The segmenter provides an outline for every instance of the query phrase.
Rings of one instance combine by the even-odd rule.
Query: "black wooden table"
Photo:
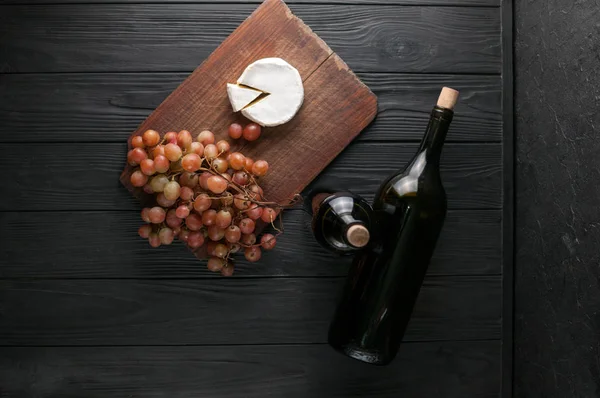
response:
[[[278,248],[256,265],[242,264],[231,279],[214,276],[181,245],[153,250],[137,236],[139,206],[117,180],[125,160],[127,136],[258,4],[245,1],[26,0],[0,0],[0,165],[4,173],[0,211],[0,397],[485,397],[510,396],[512,383],[512,163],[512,5],[495,0],[371,0],[289,1],[291,8],[343,58],[380,99],[377,120],[321,174],[319,182],[335,181],[371,199],[381,179],[403,165],[414,153],[440,88],[447,84],[462,91],[442,161],[443,178],[449,197],[449,215],[401,351],[392,366],[378,369],[340,356],[326,345],[327,327],[350,261],[326,253],[312,240],[308,215],[299,210],[288,211]]]

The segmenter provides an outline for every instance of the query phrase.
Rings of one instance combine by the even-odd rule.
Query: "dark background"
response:
[[[599,174],[600,142],[598,138],[600,122],[600,4],[596,1],[532,1],[519,1],[515,4],[516,126],[517,155],[516,174],[517,200],[516,225],[515,368],[515,396],[522,397],[600,397],[600,352],[599,227],[600,215],[597,199],[600,193]]]
[[[322,2],[290,1],[291,9],[314,29],[380,97],[378,119],[319,178],[319,183],[346,185],[369,198],[381,179],[408,160],[421,137],[430,107],[444,83],[460,89],[461,100],[444,155],[442,173],[449,197],[449,216],[400,355],[391,367],[378,369],[339,357],[325,344],[325,331],[349,262],[319,249],[310,233],[308,215],[290,210],[277,252],[267,254],[257,266],[241,263],[232,280],[210,274],[180,246],[153,250],[136,236],[140,207],[118,183],[128,134],[255,8],[258,2],[205,1],[0,0],[0,165],[6,174],[0,194],[0,397],[192,397],[310,397],[490,397],[509,394],[513,384],[515,397],[597,397],[599,380],[598,299],[596,126],[598,121],[599,5],[596,1],[524,1],[514,4],[515,152],[510,141],[511,103],[501,96],[510,92],[509,44],[511,3],[494,0],[355,0]],[[515,161],[514,379],[510,372],[512,308],[510,257],[502,256],[511,245],[511,158]]]

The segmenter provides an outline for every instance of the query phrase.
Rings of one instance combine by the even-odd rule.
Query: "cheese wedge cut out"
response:
[[[303,83],[299,71],[281,58],[265,58],[257,61],[248,66],[237,81],[238,87],[243,88],[253,89],[267,95],[254,102],[258,96],[241,108],[241,113],[247,118],[265,127],[272,127],[286,123],[294,117],[303,103],[304,95]],[[240,100],[235,104],[231,101],[235,112],[238,105],[246,100]]]
[[[248,105],[262,94],[262,92],[257,90],[240,86],[236,84],[227,83],[227,91],[229,99],[233,109],[235,113],[239,111]]]

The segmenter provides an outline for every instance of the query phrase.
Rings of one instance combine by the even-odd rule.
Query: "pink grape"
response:
[[[168,159],[163,155],[159,155],[154,158],[154,165],[156,172],[160,173],[164,173],[168,171],[170,166],[170,163]]]
[[[141,217],[143,221],[147,223],[151,223],[150,218],[150,208],[143,208],[141,212]]]
[[[152,152],[152,157],[155,158],[158,156],[164,156],[164,146],[162,145],[158,145],[152,149],[151,154]]]
[[[248,141],[254,141],[258,139],[261,134],[261,126],[255,123],[250,123],[244,128],[243,133],[243,137]]]
[[[257,204],[254,204],[250,205],[249,210],[245,213],[247,216],[249,218],[256,221],[256,220],[260,219],[263,213],[263,208],[258,206]]]
[[[198,183],[202,189],[208,190],[208,183],[207,185],[208,179],[213,175],[209,172],[204,172],[199,176]]]
[[[200,156],[202,157],[204,153],[204,146],[199,142],[192,142],[191,146],[190,147],[190,152],[195,153]]]
[[[215,224],[216,218],[216,212],[214,209],[210,209],[205,211],[202,213],[202,221],[204,225],[209,226]]]
[[[243,167],[245,171],[251,172],[254,164],[254,160],[248,157],[246,157],[245,160],[244,167]]]
[[[167,132],[164,137],[165,142],[170,143],[177,144],[177,133],[175,132]]]
[[[197,186],[198,184],[198,175],[193,173],[192,173],[185,172],[180,175],[179,182],[181,185],[186,187],[193,188]]]
[[[191,144],[192,144],[193,140],[192,136],[190,132],[186,130],[183,130],[178,133],[177,139],[177,143],[181,148],[186,149],[190,148]]]
[[[250,207],[251,203],[245,195],[240,193],[241,194],[236,194],[234,197],[234,205],[237,209],[244,210],[248,209]]]
[[[143,138],[140,136],[136,136],[132,138],[131,143],[134,148],[136,147],[139,148],[144,148],[145,146],[145,144],[143,142]]]
[[[197,142],[203,143],[204,147],[205,147],[210,144],[212,144],[215,142],[215,138],[214,134],[210,131],[206,130],[203,130],[197,137]]]
[[[150,180],[150,185],[152,188],[154,192],[163,192],[164,188],[165,185],[169,182],[168,178],[164,175],[160,174],[155,176]]]
[[[223,229],[228,227],[231,223],[232,219],[232,215],[230,211],[226,210],[220,210],[216,215],[216,225]]]
[[[198,195],[194,202],[194,209],[199,213],[201,213],[207,210],[211,207],[212,203],[211,199],[210,198],[207,194],[201,193],[203,194]]]
[[[258,160],[253,164],[251,172],[255,175],[260,177],[266,175],[268,170],[269,166],[267,162],[263,160]]]
[[[256,242],[256,238],[255,234],[251,233],[252,234],[242,234],[242,236],[240,239],[240,243],[244,244],[242,245],[250,246],[255,244]]]
[[[152,226],[148,224],[144,224],[146,225],[142,225],[138,230],[138,233],[141,238],[147,239],[152,231]]]
[[[220,173],[225,173],[229,167],[228,163],[225,159],[221,158],[216,158],[215,160],[214,158],[212,165],[215,170]]]
[[[217,158],[219,152],[217,148],[214,144],[208,144],[207,146],[206,144],[204,151],[204,155],[207,159],[211,160]]]
[[[251,262],[256,262],[260,259],[262,254],[260,248],[256,246],[254,246],[246,248],[244,254],[246,259]]]
[[[216,225],[212,225],[208,227],[208,237],[213,241],[218,241],[222,240],[225,235],[225,229],[221,228]]]
[[[155,248],[159,247],[161,245],[161,241],[159,236],[158,233],[153,232],[153,233],[150,234],[148,239],[151,246]]]
[[[154,207],[149,210],[148,215],[149,218],[151,223],[155,224],[159,224],[163,222],[165,220],[166,214],[165,210],[161,207]]]
[[[226,180],[222,177],[218,176],[212,176],[208,179],[207,183],[208,189],[214,193],[219,194],[223,192],[227,189],[228,184]]]
[[[186,225],[189,230],[194,231],[199,231],[202,227],[203,226],[202,219],[198,214],[192,213],[185,220]]]
[[[227,277],[229,277],[233,275],[234,271],[234,266],[232,262],[230,261],[228,261],[223,267],[221,270],[221,275]]]
[[[225,262],[223,259],[216,257],[212,257],[208,260],[207,265],[208,269],[213,272],[219,272],[224,266]]]
[[[170,245],[173,241],[175,236],[173,230],[170,228],[165,227],[167,228],[162,228],[159,232],[159,237],[161,244],[168,245]]]
[[[180,195],[180,190],[181,188],[178,182],[174,181],[170,181],[165,185],[164,189],[164,193],[165,197],[169,200],[173,200],[174,201],[178,199]]]
[[[277,215],[276,211],[273,209],[269,207],[265,207],[261,216],[261,220],[267,223],[271,223],[276,219]]]
[[[274,248],[276,244],[276,239],[274,235],[270,234],[267,233],[262,236],[260,241],[261,243],[262,248],[266,250],[270,250]]]
[[[182,219],[178,217],[177,217],[175,209],[171,209],[167,211],[166,219],[166,223],[169,227],[174,228],[175,228],[181,225],[182,221]]]
[[[226,257],[228,252],[228,247],[224,244],[220,243],[216,245],[214,249],[214,255],[217,257],[222,258]]]
[[[192,249],[196,249],[200,247],[204,244],[205,240],[204,235],[200,232],[197,231],[189,233],[187,241],[188,246],[192,248]]]
[[[148,176],[143,173],[139,170],[135,170],[131,175],[130,180],[131,184],[135,187],[143,187],[148,181]]]
[[[154,130],[148,130],[144,132],[142,136],[144,145],[148,147],[152,147],[158,144],[160,140],[160,136],[158,132]]]
[[[182,186],[180,190],[180,198],[184,201],[191,201],[194,195],[194,191],[190,188],[186,186]]]
[[[133,163],[133,165],[141,164],[142,160],[149,158],[145,150],[140,148],[135,148],[130,151],[130,159]]]
[[[179,234],[178,238],[183,242],[188,242],[189,236],[193,233],[186,229],[182,229],[179,233]]]
[[[150,176],[156,173],[156,169],[154,163],[154,161],[150,159],[144,159],[140,164],[140,168],[143,173],[148,176]]]
[[[238,152],[235,152],[230,155],[229,160],[232,169],[237,170],[242,170],[244,166],[245,160],[245,159],[244,155]]]
[[[168,208],[174,205],[175,204],[175,200],[171,200],[167,198],[163,192],[161,192],[156,196],[156,200],[159,205],[163,207]]]
[[[257,185],[254,184],[249,186],[249,188],[252,193],[252,196],[250,196],[254,199],[259,200],[263,199],[263,191],[261,187]]]
[[[239,241],[241,237],[241,232],[239,227],[235,225],[231,225],[226,229],[225,234],[225,238],[228,242],[233,243],[235,243]]]
[[[176,216],[181,219],[185,219],[190,214],[190,210],[188,206],[186,205],[181,205],[174,211],[176,212]]]
[[[229,136],[233,139],[238,139],[242,137],[243,129],[243,128],[240,124],[236,123],[232,123],[229,127],[228,132]]]
[[[184,156],[181,162],[182,168],[187,171],[190,172],[194,172],[201,168],[201,157],[194,153],[188,153],[188,154]]]
[[[249,218],[245,218],[240,221],[239,224],[240,229],[243,234],[250,234],[254,232],[255,228],[255,221]]]
[[[182,150],[178,145],[173,143],[170,143],[165,146],[164,151],[164,156],[169,160],[172,162],[176,162],[178,160],[182,157]]]
[[[249,180],[249,178],[248,174],[244,171],[238,171],[233,174],[232,181],[237,184],[240,185],[244,186],[248,184]]]
[[[225,140],[221,140],[216,143],[216,146],[218,150],[218,152],[222,154],[228,152],[230,149],[230,144]]]

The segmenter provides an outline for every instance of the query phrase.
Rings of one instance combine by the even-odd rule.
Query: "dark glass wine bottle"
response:
[[[325,248],[338,254],[348,254],[357,252],[367,246],[370,239],[371,205],[360,196],[347,192],[318,192],[311,198],[312,216],[312,230],[317,241]]]
[[[377,365],[385,365],[394,360],[402,340],[446,215],[446,195],[441,181],[439,167],[441,151],[453,116],[453,108],[458,96],[455,90],[444,88],[436,105],[432,110],[426,133],[416,154],[404,169],[385,180],[376,195],[373,205],[372,239],[368,248],[355,256],[342,296],[329,329],[329,344],[337,350],[353,358]]]

